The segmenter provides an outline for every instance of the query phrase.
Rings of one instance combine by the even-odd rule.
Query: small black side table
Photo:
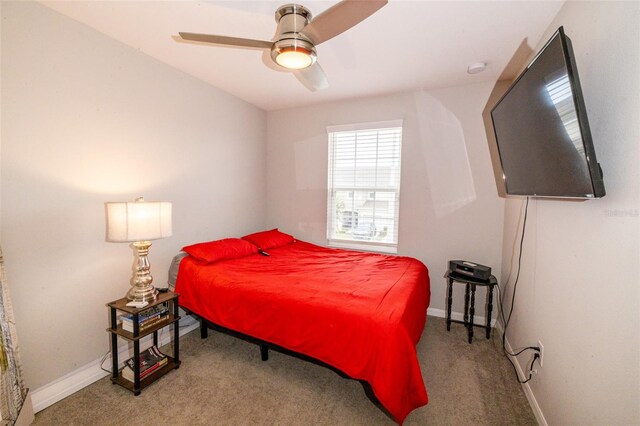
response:
[[[473,326],[486,328],[486,338],[489,339],[491,331],[491,320],[493,305],[492,301],[493,297],[493,288],[497,283],[497,279],[493,275],[487,280],[478,280],[458,274],[454,273],[449,269],[445,275],[447,282],[447,331],[450,331],[450,327],[452,322],[464,324],[468,331],[468,342],[472,344],[473,334]],[[465,294],[464,321],[451,320],[452,293],[453,282],[465,283]],[[476,286],[483,286],[487,287],[487,308],[486,325],[474,324]]]

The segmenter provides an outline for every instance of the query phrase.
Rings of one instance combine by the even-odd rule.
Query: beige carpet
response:
[[[104,378],[37,414],[35,425],[110,425],[125,424],[148,425],[262,425],[271,424],[294,425],[393,425],[393,421],[367,398],[359,382],[342,378],[330,369],[272,351],[268,362],[261,362],[259,346],[210,330],[207,340],[201,340],[197,330],[180,339],[182,365],[146,389],[137,397]],[[452,331],[447,333],[444,319],[430,317],[418,347],[422,371],[430,401],[428,405],[413,411],[406,419],[405,424],[491,425],[508,424],[536,424],[535,418],[507,360],[501,354],[498,336],[486,341],[479,328],[472,344],[467,343],[465,330],[462,325],[452,324]]]

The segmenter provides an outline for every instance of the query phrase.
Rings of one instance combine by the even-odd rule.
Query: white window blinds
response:
[[[402,129],[402,120],[381,123],[370,123],[348,126],[333,126],[327,128],[329,145],[327,236],[330,245],[396,253],[398,234],[399,201]]]

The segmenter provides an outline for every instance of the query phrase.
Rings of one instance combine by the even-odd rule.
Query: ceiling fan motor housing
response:
[[[277,64],[286,68],[291,68],[296,69],[305,68],[315,63],[317,56],[314,45],[304,36],[300,33],[310,21],[312,16],[310,11],[303,6],[295,4],[288,4],[279,8],[274,15],[277,23],[276,40],[271,49],[271,57]]]
[[[277,32],[280,35],[293,32],[298,33],[310,22],[312,15],[309,9],[301,5],[295,4],[287,4],[280,7],[275,13],[275,20],[278,25]]]

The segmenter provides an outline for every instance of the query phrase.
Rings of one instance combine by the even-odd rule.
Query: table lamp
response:
[[[132,287],[126,296],[129,300],[137,302],[149,302],[155,300],[158,292],[152,285],[153,278],[150,273],[150,264],[148,258],[148,254],[151,244],[150,240],[165,238],[172,235],[172,206],[171,202],[146,201],[141,197],[132,202],[105,202],[106,226],[106,242],[131,242],[135,252],[135,268],[131,280]]]

